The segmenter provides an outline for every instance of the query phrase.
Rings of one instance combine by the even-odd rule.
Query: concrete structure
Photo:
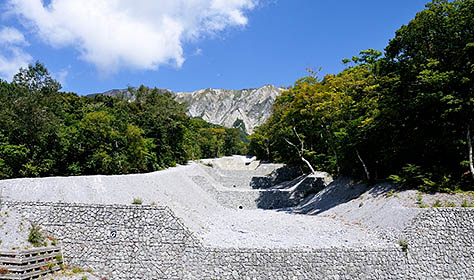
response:
[[[30,221],[37,223],[49,234],[57,238],[63,249],[65,263],[91,269],[108,279],[295,279],[474,279],[474,210],[461,208],[434,208],[421,211],[400,236],[400,240],[407,243],[405,248],[399,244],[389,244],[384,248],[369,248],[365,247],[346,249],[342,248],[320,249],[235,249],[215,248],[204,246],[199,240],[168,207],[153,206],[100,205],[82,204],[4,201],[1,206],[1,212],[14,209]]]

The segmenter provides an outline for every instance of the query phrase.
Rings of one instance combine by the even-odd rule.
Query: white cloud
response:
[[[51,73],[52,77],[60,83],[63,87],[67,85],[67,83],[66,79],[69,73],[70,66],[67,67],[69,68],[65,68],[61,70],[58,72],[53,72]]]
[[[9,27],[3,27],[0,31],[0,44],[7,45],[11,44],[15,44],[26,45],[27,43],[23,35],[20,31],[15,28]]]
[[[244,12],[254,8],[258,0],[93,0],[53,0],[46,7],[41,0],[8,0],[9,11],[25,18],[44,41],[55,47],[75,46],[83,59],[94,64],[102,71],[113,71],[121,67],[131,67],[137,69],[154,69],[163,64],[173,64],[180,67],[184,61],[183,54],[183,43],[195,40],[203,36],[215,33],[231,26],[243,26],[247,24],[247,19]]]
[[[14,75],[18,72],[21,67],[25,67],[32,61],[32,57],[21,49],[20,46],[24,46],[28,44],[23,35],[20,31],[14,28],[10,27],[3,27],[0,31],[0,78],[8,80],[11,80]]]

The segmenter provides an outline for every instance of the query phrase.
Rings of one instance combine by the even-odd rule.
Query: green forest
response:
[[[334,175],[346,175],[372,182],[388,179],[422,191],[441,191],[474,190],[474,172],[472,164],[472,134],[474,114],[474,0],[452,1],[440,0],[427,4],[426,9],[418,13],[414,19],[396,31],[395,37],[389,41],[384,53],[372,49],[361,51],[359,56],[342,60],[347,68],[337,75],[327,75],[321,78],[312,70],[307,77],[300,79],[276,100],[270,119],[256,130],[250,137],[249,151],[262,159],[287,163],[329,172]]]
[[[184,164],[190,159],[208,158],[234,154],[242,154],[246,152],[246,143],[241,130],[234,128],[225,128],[196,119],[191,119],[186,115],[184,106],[177,103],[170,94],[164,93],[142,86],[137,89],[130,89],[135,97],[133,101],[129,99],[97,95],[92,98],[60,91],[61,85],[53,79],[48,71],[41,63],[37,63],[19,71],[14,77],[11,83],[0,81],[0,178],[35,177],[66,175],[105,174],[124,174],[155,171],[180,164]]]
[[[383,52],[372,49],[361,51],[359,55],[342,61],[347,67],[341,72],[320,77],[317,71],[309,71],[309,75],[298,80],[276,99],[269,119],[247,138],[241,129],[226,128],[188,117],[184,106],[176,102],[170,94],[142,86],[136,89],[130,88],[135,99],[97,95],[92,98],[60,91],[61,85],[51,77],[46,68],[39,62],[19,71],[10,82],[0,81],[0,178],[6,178],[93,174],[123,174],[153,171],[185,163],[189,160],[247,153],[265,161],[281,162],[307,169],[327,171],[334,176],[350,176],[370,183],[389,180],[423,191],[445,191],[474,190],[474,169],[472,159],[472,148],[474,109],[474,0],[447,1],[439,0],[428,4],[413,20],[396,31]]]

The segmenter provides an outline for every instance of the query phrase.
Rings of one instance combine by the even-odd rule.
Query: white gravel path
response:
[[[222,207],[204,190],[190,179],[194,176],[203,176],[212,181],[213,179],[204,171],[198,162],[152,173],[136,175],[60,177],[33,179],[17,179],[0,181],[0,195],[3,199],[25,201],[71,202],[91,204],[130,204],[134,198],[140,198],[146,204],[168,205],[206,245],[219,247],[252,248],[318,248],[341,247],[368,247],[387,246],[387,241],[382,239],[363,224],[355,224],[332,217],[322,217],[318,215],[301,215],[273,210],[234,210]],[[350,212],[353,207],[343,210]]]

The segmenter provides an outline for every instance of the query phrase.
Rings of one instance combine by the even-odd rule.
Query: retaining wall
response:
[[[109,279],[376,279],[474,279],[474,209],[428,209],[417,216],[400,238],[408,243],[408,248],[405,252],[398,244],[393,244],[381,249],[360,248],[356,249],[344,249],[340,248],[302,250],[221,249],[204,247],[200,242],[167,207],[111,205],[90,205],[51,203],[17,202],[2,202],[2,212],[12,207],[31,221],[39,223],[45,231],[58,238],[63,248],[64,260],[69,264],[91,269]]]

